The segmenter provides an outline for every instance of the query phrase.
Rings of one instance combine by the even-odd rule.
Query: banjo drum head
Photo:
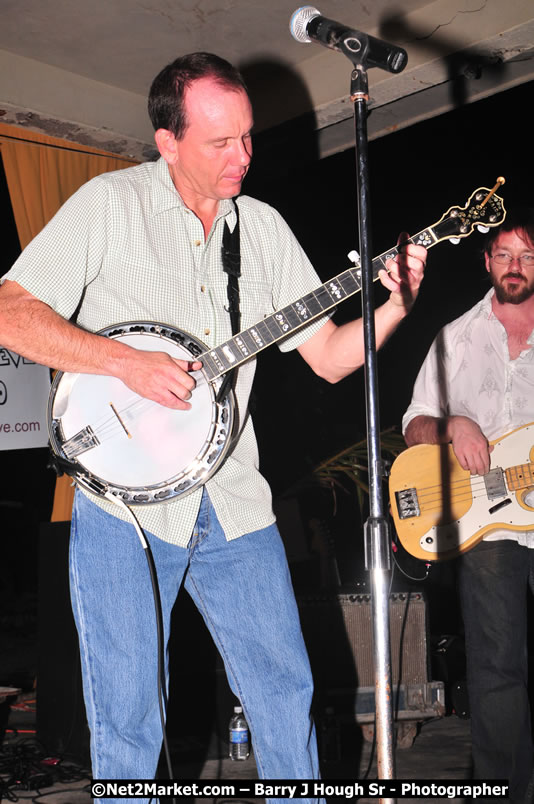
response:
[[[212,474],[229,445],[231,428],[231,416],[224,415],[224,423],[220,421],[220,408],[215,399],[215,390],[201,370],[193,373],[197,383],[191,399],[191,409],[185,411],[168,408],[138,395],[117,378],[99,375],[63,373],[57,385],[51,408],[51,417],[59,426],[63,455],[69,458],[70,440],[89,426],[99,443],[80,453],[70,456],[88,472],[129,502],[157,502],[194,489]],[[151,330],[136,331],[141,325],[130,324],[104,330],[101,334],[107,334],[135,348],[151,351],[165,351],[173,357],[190,361],[206,348],[190,336],[172,328],[144,325]],[[168,332],[178,333],[181,342],[166,336]],[[148,499],[133,500],[129,497],[145,497],[148,491]],[[193,344],[194,352],[187,348]]]

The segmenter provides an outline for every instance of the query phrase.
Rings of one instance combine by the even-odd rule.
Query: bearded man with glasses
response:
[[[433,343],[416,380],[412,400],[402,422],[407,445],[451,443],[460,466],[474,475],[485,475],[492,467],[492,441],[534,420],[534,209],[515,210],[499,228],[492,230],[485,243],[485,266],[493,287],[471,310],[443,328]],[[532,509],[532,529],[505,529],[491,531],[473,548],[458,559],[459,588],[465,631],[468,688],[471,716],[473,771],[475,778],[509,779],[511,803],[529,801],[533,759],[527,661],[527,593],[533,590],[534,560],[534,489],[522,493],[522,505]]]

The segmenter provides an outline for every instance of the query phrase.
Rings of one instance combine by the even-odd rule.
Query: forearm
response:
[[[318,332],[299,348],[300,354],[317,374],[331,383],[336,383],[363,365],[365,360],[364,327],[362,319],[358,319],[336,328],[332,321],[327,322]],[[422,280],[427,250],[420,246],[409,245],[398,256],[397,260],[388,260],[386,270],[380,271],[379,276],[383,285],[391,291],[388,301],[375,310],[374,326],[376,349],[380,348],[399,325],[412,308]],[[408,237],[400,236],[403,241]]]
[[[477,440],[481,438],[486,443],[486,439],[481,432],[478,424],[468,417],[458,415],[438,417],[420,415],[411,420],[406,428],[405,439],[408,446],[416,444],[432,444],[453,443],[454,447],[458,443],[467,441],[475,432]]]
[[[449,417],[442,417],[444,418],[420,415],[411,420],[406,429],[404,436],[407,445],[412,446],[419,444],[436,444],[447,443],[451,441],[451,435],[449,431]]]
[[[312,348],[309,354],[306,353],[306,344],[299,351],[317,374],[332,383],[336,383],[362,366],[365,361],[364,328],[363,320],[360,318],[337,327],[331,322],[322,329],[309,343]],[[375,340],[377,349],[381,347],[395,330],[406,315],[406,311],[389,300],[375,311]],[[322,339],[321,349],[315,350],[315,346],[321,343]]]
[[[201,362],[174,358],[164,351],[153,352],[134,348],[119,341],[82,330],[60,316],[46,304],[30,294],[15,282],[6,281],[0,288],[0,345],[38,363],[67,372],[105,375],[117,377],[138,394],[168,407],[185,410],[191,407],[189,400],[196,383],[190,372],[201,368]]]
[[[113,375],[120,375],[123,363],[129,350],[127,346],[88,332],[77,327],[61,317],[47,305],[30,294],[21,293],[16,285],[7,282],[1,287],[0,302],[0,342],[2,346],[37,363],[65,371]]]
[[[405,439],[408,446],[424,443],[429,444],[451,443],[455,455],[462,468],[474,475],[484,475],[490,470],[490,455],[493,449],[477,423],[468,417],[462,416],[452,416],[441,418],[436,418],[428,416],[417,416],[408,424],[405,434]]]

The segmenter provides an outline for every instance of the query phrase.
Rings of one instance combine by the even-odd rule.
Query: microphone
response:
[[[401,72],[407,64],[408,56],[404,49],[381,40],[332,20],[323,17],[317,9],[311,6],[304,6],[295,11],[290,20],[290,31],[295,40],[302,43],[308,43],[315,41],[324,46],[344,53],[354,62],[365,63],[372,67],[378,67],[393,73]]]

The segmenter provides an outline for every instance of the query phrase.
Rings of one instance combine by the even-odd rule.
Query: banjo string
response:
[[[100,441],[105,441],[124,431],[123,426],[117,418],[118,413],[120,417],[136,415],[137,416],[149,408],[159,406],[159,403],[153,401],[133,393],[131,397],[127,398],[121,407],[116,407],[113,413],[113,403],[109,403],[112,413],[101,417],[90,425],[93,431]],[[208,382],[202,371],[194,372],[196,381],[197,389]]]

